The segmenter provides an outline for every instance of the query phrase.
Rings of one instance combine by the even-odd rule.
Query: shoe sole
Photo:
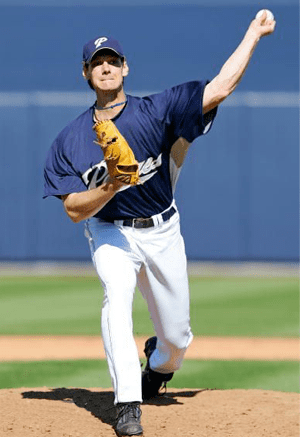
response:
[[[143,431],[142,431],[139,433],[130,434],[126,433],[128,434],[119,433],[116,429],[115,431],[118,437],[134,436],[143,436]]]

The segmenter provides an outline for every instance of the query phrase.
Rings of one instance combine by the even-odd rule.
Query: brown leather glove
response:
[[[112,120],[103,120],[95,124],[93,128],[95,130],[97,137],[96,143],[100,145],[103,151],[108,170],[110,176],[128,185],[136,185],[139,181],[139,167],[132,150],[126,140],[121,134],[115,125]]]

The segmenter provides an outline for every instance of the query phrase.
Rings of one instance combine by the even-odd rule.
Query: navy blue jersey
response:
[[[175,185],[180,169],[175,166],[171,156],[172,147],[180,137],[190,143],[195,139],[209,130],[216,113],[216,109],[207,114],[202,115],[202,101],[204,88],[207,82],[201,81],[195,81],[176,86],[163,92],[141,98],[127,95],[127,104],[113,121],[132,149],[139,164],[139,169],[141,184],[128,187],[117,193],[95,216],[104,219],[119,219],[141,217],[148,217],[160,213],[169,207],[172,202]],[[107,176],[107,169],[100,146],[95,143],[96,135],[93,129],[94,121],[94,105],[68,125],[56,138],[48,154],[45,167],[45,174],[44,197],[51,196],[59,197],[66,194],[85,191],[101,185]]]

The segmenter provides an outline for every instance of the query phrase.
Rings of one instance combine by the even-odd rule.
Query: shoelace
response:
[[[167,391],[167,381],[164,381],[161,387],[160,387],[158,395],[161,396],[165,395]]]
[[[118,413],[118,417],[117,418],[118,420],[124,416],[124,415],[128,414],[128,416],[133,418],[135,419],[139,419],[141,415],[141,412],[138,406],[140,405],[138,404],[132,403],[134,404],[127,404],[121,407]]]

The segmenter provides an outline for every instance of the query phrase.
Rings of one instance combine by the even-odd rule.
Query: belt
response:
[[[176,210],[173,206],[165,212],[154,216],[149,218],[139,218],[120,220],[114,220],[113,222],[118,225],[125,226],[127,226],[137,228],[147,228],[152,227],[159,223],[164,222],[168,220],[175,214]]]

